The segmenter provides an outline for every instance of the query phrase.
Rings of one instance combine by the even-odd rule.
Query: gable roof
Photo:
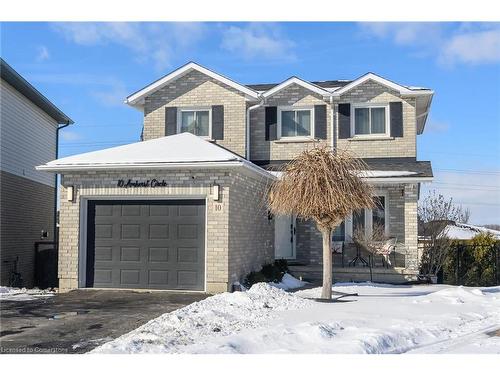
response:
[[[265,98],[269,97],[273,95],[287,87],[293,84],[296,84],[316,93],[322,95],[330,95],[330,92],[321,87],[314,84],[301,79],[295,76],[293,76],[279,84],[262,93],[262,96]]]
[[[424,129],[433,95],[433,91],[426,88],[401,85],[370,72],[352,81],[347,80],[307,81],[297,77],[293,76],[280,83],[243,85],[204,67],[194,62],[190,62],[177,69],[140,90],[132,94],[126,98],[125,103],[137,108],[142,108],[145,97],[175,80],[194,70],[198,71],[235,89],[243,93],[247,99],[258,101],[267,98],[271,96],[292,84],[297,84],[320,95],[338,97],[359,85],[369,80],[372,80],[391,89],[398,91],[402,95],[411,95],[416,97],[417,103],[416,113],[417,123],[417,134],[422,134]]]
[[[207,141],[190,133],[182,133],[111,148],[80,154],[58,159],[36,167],[37,170],[51,171],[112,169],[179,168],[187,167],[191,168],[206,167],[242,166],[261,174],[269,175],[268,172],[243,158],[213,143]]]
[[[384,78],[373,73],[369,72],[346,85],[334,91],[333,94],[335,96],[339,96],[343,94],[357,86],[364,83],[369,80],[372,80],[380,84],[399,92],[401,94],[419,95],[421,94],[426,95],[433,94],[433,91],[428,89],[422,88],[413,88],[406,86],[404,86]]]
[[[59,124],[72,124],[75,122],[66,115],[41,93],[0,57],[0,75],[2,79],[42,110]]]
[[[204,67],[194,62],[190,62],[177,69],[145,87],[127,97],[124,103],[134,106],[141,105],[144,98],[154,92],[171,82],[181,77],[194,70],[198,71],[235,89],[243,93],[248,97],[255,99],[258,99],[258,93],[254,90],[244,85],[238,83],[230,79]]]
[[[328,90],[335,89],[342,87],[353,81],[349,80],[327,80],[325,81],[310,81],[311,84],[315,85]],[[281,83],[259,83],[257,84],[247,84],[246,86],[250,88],[259,92],[263,92],[271,89],[280,84]]]

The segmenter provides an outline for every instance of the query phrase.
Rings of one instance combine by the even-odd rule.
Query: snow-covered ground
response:
[[[55,293],[48,290],[18,288],[4,287],[0,287],[0,301],[6,301],[10,300],[25,301],[41,298],[52,297]]]
[[[346,303],[323,303],[309,299],[320,297],[320,288],[308,289],[290,293],[261,282],[245,292],[219,294],[170,313],[164,314],[133,331],[95,349],[93,353],[403,353],[407,352],[432,353],[500,353],[500,313],[500,287],[482,288],[471,288],[440,285],[400,286],[367,283],[353,284],[335,284],[333,291],[343,293],[358,293],[358,296],[342,298]]]

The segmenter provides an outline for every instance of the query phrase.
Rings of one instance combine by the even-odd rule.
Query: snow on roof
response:
[[[461,223],[457,223],[453,224],[449,224],[444,228],[443,232],[447,237],[451,239],[462,240],[469,240],[473,238],[477,235],[481,233],[488,233],[492,234],[495,238],[500,240],[500,231],[495,230],[484,227],[467,224]]]
[[[358,172],[360,177],[370,178],[383,177],[398,177],[409,176],[417,174],[416,172],[408,171],[403,171],[395,170],[391,171],[383,170],[368,170],[366,171],[360,171]]]
[[[395,177],[402,177],[416,175],[416,172],[406,171],[399,171],[397,170],[393,171],[373,170],[366,170],[362,171],[357,171],[358,176],[364,178],[372,178]],[[272,174],[278,178],[281,178],[283,172],[279,171],[268,171]]]
[[[76,155],[54,160],[36,168],[38,170],[54,171],[65,170],[91,169],[139,167],[144,168],[151,166],[157,167],[173,165],[192,165],[196,163],[206,165],[236,164],[243,165],[269,176],[268,172],[237,155],[219,146],[190,133],[181,133],[155,139]]]

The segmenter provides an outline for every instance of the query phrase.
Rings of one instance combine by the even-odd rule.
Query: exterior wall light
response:
[[[74,187],[72,186],[68,186],[66,190],[67,196],[66,195],[67,201],[72,202],[74,199]]]
[[[218,201],[220,197],[220,186],[218,184],[214,183],[212,186],[211,196],[214,201]]]

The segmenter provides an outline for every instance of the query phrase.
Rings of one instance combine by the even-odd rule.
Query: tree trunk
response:
[[[321,229],[321,231],[323,242],[323,282],[321,298],[326,299],[331,299],[332,295],[332,262],[331,239],[331,229]]]

